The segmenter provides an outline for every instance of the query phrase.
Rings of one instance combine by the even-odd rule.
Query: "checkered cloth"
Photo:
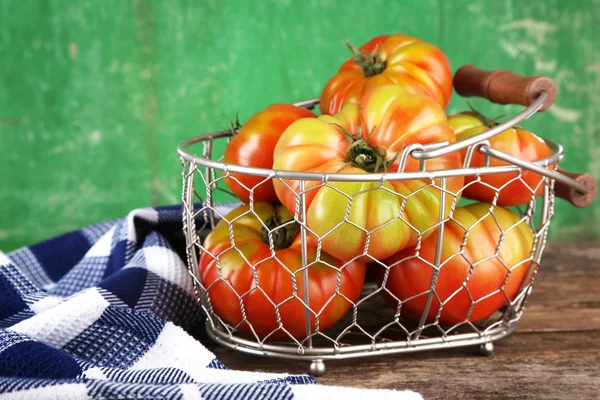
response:
[[[201,311],[194,298],[192,282],[183,261],[184,247],[180,207],[135,209],[126,218],[93,226],[5,254],[0,251],[0,399],[312,399],[392,398],[421,399],[419,394],[409,391],[366,390],[320,385],[310,376],[230,370],[188,332],[203,322]]]

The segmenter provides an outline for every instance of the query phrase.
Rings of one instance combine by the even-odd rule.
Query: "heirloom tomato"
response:
[[[443,324],[456,324],[468,320],[474,324],[491,316],[510,300],[514,299],[531,265],[534,235],[527,222],[508,209],[486,203],[476,203],[455,209],[453,216],[444,226],[439,273],[427,318],[431,322],[436,317],[441,301],[443,305],[439,320]],[[402,301],[401,314],[418,322],[424,310],[434,271],[437,235],[433,235],[422,242],[418,251],[414,248],[405,249],[384,262],[390,267],[385,287],[392,295],[383,291],[385,298],[392,307],[398,307],[398,300]],[[385,270],[382,266],[379,270],[379,284],[384,285]]]
[[[367,265],[358,261],[344,263],[322,252],[317,256],[317,248],[308,246],[308,282],[304,281],[302,265],[302,248],[298,226],[284,207],[256,202],[252,209],[246,205],[236,208],[221,219],[205,240],[199,264],[200,280],[207,290],[214,312],[223,320],[242,331],[250,334],[254,333],[262,339],[285,340],[290,338],[286,332],[300,341],[306,336],[304,297],[305,284],[308,286],[311,324],[313,333],[316,326],[315,314],[319,316],[319,330],[327,329],[343,317],[360,295],[364,282]],[[273,253],[270,248],[269,232],[265,227],[270,228],[273,245]],[[277,318],[281,321],[281,330]]]
[[[316,118],[315,114],[306,109],[288,104],[272,104],[261,111],[251,116],[233,137],[224,152],[224,163],[260,168],[272,168],[273,160],[273,150],[279,138],[285,129],[293,122],[302,118]],[[253,200],[259,202],[263,201],[273,203],[277,201],[272,182],[263,177],[235,173],[231,173],[224,180],[229,189],[243,202],[249,204],[250,190],[253,190]]]
[[[449,103],[452,93],[452,72],[448,59],[442,51],[432,44],[417,38],[401,34],[377,36],[359,48],[347,44],[353,53],[353,57],[344,62],[336,74],[326,84],[320,96],[320,109],[322,114],[332,115],[340,112],[344,105],[351,103],[358,103],[366,91],[376,86],[387,84],[397,84],[413,94],[426,95],[432,97],[445,109]]]
[[[487,202],[492,202],[496,194],[496,188],[499,192],[496,204],[503,206],[514,206],[527,204],[532,198],[534,191],[536,198],[543,191],[542,176],[532,171],[523,170],[521,178],[517,180],[518,172],[483,174],[478,178],[470,176],[465,178],[464,198]],[[551,156],[552,152],[548,145],[534,134],[522,128],[516,127],[507,130],[489,139],[492,148],[526,161],[534,161]],[[462,140],[483,132],[498,124],[475,111],[471,111],[450,116],[448,120],[457,135],[457,140]],[[474,152],[469,167],[481,167],[485,165],[485,156],[479,152]],[[508,165],[508,163],[490,156],[490,166]]]
[[[447,121],[444,111],[434,99],[425,96],[413,95],[397,85],[386,85],[377,87],[366,93],[360,104],[348,104],[335,116],[321,116],[317,119],[302,119],[291,124],[281,137],[275,149],[274,169],[321,173],[325,174],[338,173],[366,174],[377,172],[397,172],[399,165],[399,155],[406,146],[415,143],[427,144],[440,141],[455,142],[455,136]],[[387,258],[403,248],[414,245],[420,235],[425,237],[431,234],[440,218],[441,190],[430,181],[413,179],[353,182],[330,181],[326,185],[318,181],[305,181],[305,202],[308,227],[321,238],[323,250],[337,258],[347,261],[361,255],[374,259]],[[273,182],[279,199],[291,213],[295,213],[297,196],[300,192],[300,181],[287,179]],[[460,154],[454,153],[428,160],[426,164],[427,170],[455,169],[461,166]],[[462,189],[464,177],[446,178],[446,215],[450,208],[456,193]],[[404,171],[419,171],[419,161],[409,156]]]

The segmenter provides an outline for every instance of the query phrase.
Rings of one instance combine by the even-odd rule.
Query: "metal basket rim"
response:
[[[418,179],[432,180],[444,177],[467,176],[476,176],[488,174],[518,172],[525,168],[510,163],[501,166],[467,167],[452,169],[371,173],[336,173],[302,172],[245,166],[212,160],[187,151],[190,146],[201,142],[230,137],[234,134],[230,131],[217,131],[202,134],[186,139],[179,144],[177,150],[180,157],[194,164],[227,172],[264,177],[284,179],[315,181],[371,182],[386,181],[396,181]],[[508,120],[477,135],[483,139],[474,142],[473,137],[452,144],[444,143],[435,143],[423,146],[418,149],[411,149],[409,145],[403,150],[409,152],[408,156],[421,160],[435,157],[467,147],[475,147],[480,149],[486,142],[485,137],[490,137],[518,124],[531,116],[542,107],[547,98],[545,91],[529,106]],[[559,163],[564,154],[563,147],[559,144],[544,138],[540,138],[549,146],[553,153],[550,157],[528,162],[537,166],[544,167]],[[294,106],[312,109],[319,103],[318,98],[292,103]],[[462,146],[462,142],[470,145]]]
[[[477,345],[495,341],[507,337],[515,331],[518,324],[518,320],[511,320],[479,334],[475,333],[466,333],[445,337],[420,338],[412,342],[406,341],[392,341],[383,343],[355,345],[339,348],[333,346],[325,347],[303,347],[301,352],[292,344],[263,344],[239,337],[207,324],[205,330],[210,338],[220,344],[235,350],[251,354],[298,360],[310,359],[333,360],[370,357],[382,355],[423,351],[445,347],[451,348]]]

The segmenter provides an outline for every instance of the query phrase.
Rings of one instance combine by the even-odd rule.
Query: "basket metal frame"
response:
[[[584,193],[588,191],[586,187],[555,170],[563,156],[563,148],[558,144],[545,140],[553,151],[552,156],[532,162],[524,161],[491,148],[488,139],[520,123],[537,112],[548,98],[547,93],[543,92],[532,104],[510,119],[476,136],[452,144],[412,145],[403,150],[399,171],[395,172],[360,174],[325,174],[256,168],[229,164],[211,159],[213,140],[226,138],[233,133],[224,131],[205,134],[190,138],[179,145],[178,151],[183,167],[182,177],[183,229],[186,237],[187,265],[199,301],[207,316],[206,331],[211,338],[222,345],[240,351],[256,355],[311,361],[310,372],[315,375],[324,373],[323,360],[343,359],[469,346],[479,346],[482,354],[492,354],[493,342],[511,334],[515,329],[531,291],[545,245],[547,232],[554,207],[554,181],[560,181]],[[273,344],[258,340],[251,340],[241,335],[214,313],[207,292],[198,275],[198,265],[201,246],[195,220],[197,213],[195,206],[198,195],[195,189],[195,177],[199,171],[198,167],[204,167],[203,177],[209,183],[216,170],[226,173],[236,173],[263,177],[267,179],[291,179],[300,181],[300,189],[303,194],[305,181],[334,182],[380,182],[410,180],[439,180],[444,191],[446,178],[458,176],[479,176],[490,174],[530,170],[545,176],[547,180],[543,191],[539,227],[532,252],[530,267],[516,297],[504,311],[502,318],[483,329],[472,333],[443,333],[435,337],[422,337],[421,332],[425,324],[425,319],[431,300],[430,294],[416,335],[405,340],[377,341],[373,340],[363,344],[342,345],[336,342],[328,346],[313,346],[309,311],[305,315],[307,338],[301,342],[279,343]],[[468,147],[463,168],[448,170],[405,172],[402,166],[409,157],[420,160],[424,166],[426,160],[454,152]],[[501,166],[468,167],[471,158],[475,151],[482,152],[488,161],[491,156],[509,163]],[[214,227],[219,216],[215,215],[211,187],[202,202],[209,211],[205,213],[210,227]],[[305,227],[301,228],[303,265],[307,264],[306,254],[307,250],[306,231]],[[310,110],[318,104],[317,98],[293,104]],[[189,151],[190,146],[202,142],[205,147],[201,156]],[[302,198],[298,218],[303,221],[307,215]],[[441,249],[443,223],[438,229],[437,248]],[[304,284],[306,304],[310,305],[307,286]],[[527,213],[533,213],[534,201],[528,205]],[[308,268],[303,268],[304,280],[308,281]],[[441,195],[442,209],[445,196]]]

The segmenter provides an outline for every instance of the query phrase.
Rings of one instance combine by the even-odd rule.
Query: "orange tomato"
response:
[[[365,264],[358,261],[344,263],[322,252],[317,255],[317,249],[313,246],[308,246],[308,283],[303,278],[302,249],[299,232],[291,222],[292,218],[285,208],[257,202],[253,204],[252,213],[247,205],[236,208],[223,218],[208,235],[203,244],[204,249],[199,264],[201,282],[207,290],[214,312],[225,321],[243,332],[257,335],[260,339],[291,340],[290,336],[300,340],[306,337],[304,288],[309,287],[310,317],[312,333],[316,328],[316,314],[319,314],[319,330],[325,330],[341,319],[358,299],[363,287],[366,271]],[[274,251],[270,250],[268,234],[263,224],[272,229]]]
[[[516,179],[519,172],[481,175],[478,181],[476,177],[470,176],[465,178],[465,184],[464,197],[485,202],[492,202],[495,196],[499,192],[496,204],[503,206],[517,206],[529,203],[533,197],[537,197],[542,193],[544,185],[542,184],[543,176],[532,171],[524,170],[520,179]],[[548,145],[534,134],[522,128],[516,127],[507,130],[489,139],[492,148],[526,161],[534,161],[551,156],[552,152]],[[447,118],[457,136],[457,140],[462,140],[485,131],[497,124],[477,112],[464,112]],[[469,167],[480,167],[485,165],[485,156],[479,152],[474,152]],[[508,163],[490,156],[490,166],[508,165]],[[464,148],[462,155],[466,153]]]
[[[443,324],[456,324],[467,320],[474,323],[488,318],[510,300],[514,300],[531,264],[534,235],[530,227],[515,213],[505,208],[495,207],[488,203],[475,203],[462,208],[456,208],[452,219],[445,224],[438,277],[435,286],[435,291],[426,321],[432,322],[442,306],[439,322]],[[385,287],[390,293],[382,292],[389,304],[396,309],[402,301],[401,314],[418,322],[424,310],[434,271],[437,235],[433,235],[422,242],[420,249],[410,248],[402,251],[385,261],[390,268]],[[379,285],[383,284],[385,268],[379,270]]]
[[[316,118],[317,116],[309,110],[289,104],[272,104],[261,111],[251,116],[241,127],[228,144],[224,153],[224,163],[260,168],[273,168],[273,152],[278,139],[288,126],[295,121],[302,118]],[[231,173],[223,180],[229,188],[242,202],[248,204],[251,191],[254,201],[276,203],[277,198],[271,181],[263,177],[235,173]]]
[[[275,149],[274,169],[324,173],[349,173],[366,174],[384,171],[397,171],[399,162],[397,156],[405,147],[413,143],[425,144],[442,141],[455,142],[455,136],[440,105],[431,97],[414,95],[395,84],[375,87],[365,95],[360,104],[349,104],[336,116],[321,116],[317,119],[302,119],[291,124],[281,137]],[[429,236],[439,221],[442,192],[425,180],[406,180],[379,182],[329,182],[326,187],[317,181],[306,181],[307,226],[322,239],[322,249],[338,259],[347,260],[365,254],[374,259],[386,258],[405,247],[414,245],[420,236]],[[274,187],[279,199],[291,213],[295,213],[300,186],[298,180],[274,181]],[[453,169],[461,167],[460,153],[455,153],[427,161],[427,170]],[[464,177],[447,178],[447,191],[457,193],[462,189]],[[419,161],[409,157],[405,171],[419,171]],[[455,198],[450,194],[446,194],[446,214]]]
[[[322,114],[332,115],[340,112],[345,105],[351,103],[359,103],[363,95],[372,88],[380,85],[393,84],[399,85],[411,93],[432,97],[445,109],[449,103],[452,93],[452,72],[448,59],[440,49],[432,44],[417,38],[402,34],[377,36],[358,49],[349,44],[355,56],[343,63],[337,73],[326,84],[320,96],[320,109]]]

